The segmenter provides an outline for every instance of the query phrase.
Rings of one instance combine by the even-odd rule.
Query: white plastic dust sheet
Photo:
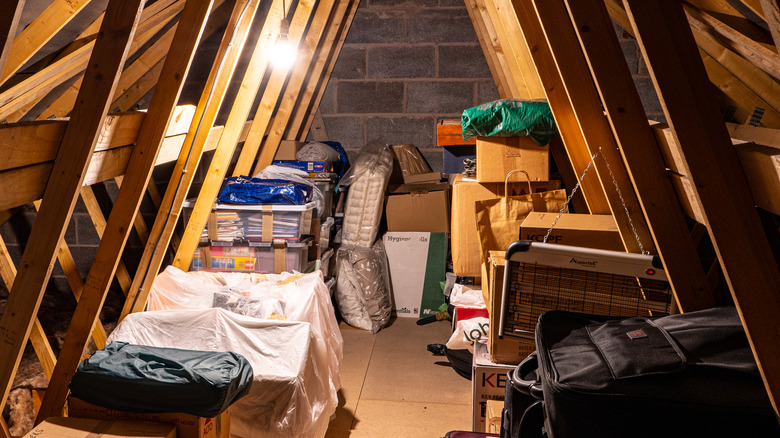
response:
[[[278,319],[311,323],[313,336],[312,353],[327,365],[326,381],[329,387],[327,406],[322,415],[329,417],[334,413],[338,403],[337,392],[340,387],[340,367],[343,355],[343,342],[334,313],[329,292],[320,271],[308,274],[266,274],[186,272],[170,266],[156,278],[150,294],[149,310],[196,309],[223,308],[232,312],[260,319]],[[246,435],[251,436],[275,436],[271,435]],[[315,436],[311,435],[287,435],[292,436]],[[235,416],[236,409],[230,409]]]
[[[330,400],[327,364],[319,354],[313,354],[315,339],[311,324],[304,322],[263,320],[236,314],[220,308],[139,312],[128,315],[111,334],[107,341],[122,341],[139,345],[212,351],[232,351],[245,356],[253,368],[254,380],[249,393],[231,406],[231,436],[238,437],[321,437],[325,435],[330,417],[334,409]]]

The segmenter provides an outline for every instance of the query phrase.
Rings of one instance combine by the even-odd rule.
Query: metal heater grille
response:
[[[576,269],[565,268],[511,260],[507,260],[508,282],[505,286],[503,329],[504,336],[516,337],[533,340],[533,334],[539,315],[547,310],[562,310],[609,316],[640,316],[665,315],[670,312],[671,287],[666,281]]]

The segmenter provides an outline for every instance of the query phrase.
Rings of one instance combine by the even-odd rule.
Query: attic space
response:
[[[480,438],[707,436],[780,437],[780,318],[780,4],[768,0],[7,0],[0,18],[0,362],[0,437],[359,438],[365,437]]]

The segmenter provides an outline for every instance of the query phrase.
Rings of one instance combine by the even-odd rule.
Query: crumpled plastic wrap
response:
[[[457,307],[472,308],[476,309],[483,308],[487,308],[482,294],[482,290],[471,286],[455,283],[450,294],[449,304]]]
[[[311,324],[304,322],[263,320],[236,314],[220,308],[212,309],[185,309],[141,312],[128,315],[110,335],[107,342],[118,341],[157,347],[191,349],[207,351],[231,351],[242,355],[249,361],[254,372],[253,383],[248,394],[231,406],[231,436],[248,438],[323,437],[335,407],[331,400],[327,361],[317,352],[315,335]]]
[[[387,259],[383,243],[379,239],[372,248],[350,245],[342,245],[339,249],[337,255],[337,279],[335,297],[340,313],[346,322],[351,326],[376,333],[386,325],[391,316],[392,306]]]
[[[341,242],[347,245],[359,245],[365,247],[371,247],[376,239],[383,209],[385,191],[392,171],[393,165],[392,151],[388,146],[368,145],[361,150],[353,165],[339,182],[339,186],[349,186],[344,215]]]
[[[294,274],[288,273],[276,274],[184,272],[170,265],[155,280],[149,297],[149,310],[178,309],[201,309],[217,307],[255,318],[268,319],[282,319],[307,322],[312,325],[313,340],[313,352],[327,364],[327,373],[324,378],[329,384],[329,401],[323,415],[329,416],[334,413],[338,403],[337,392],[340,387],[340,367],[343,356],[343,340],[334,313],[328,288],[324,283],[321,271],[305,274]]]

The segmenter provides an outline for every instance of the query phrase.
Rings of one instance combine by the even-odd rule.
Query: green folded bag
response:
[[[530,136],[538,145],[543,146],[549,143],[551,138],[559,133],[549,105],[545,100],[528,100],[504,99],[487,103],[464,110],[461,118],[462,134],[465,141],[477,136],[496,136],[501,137]]]

